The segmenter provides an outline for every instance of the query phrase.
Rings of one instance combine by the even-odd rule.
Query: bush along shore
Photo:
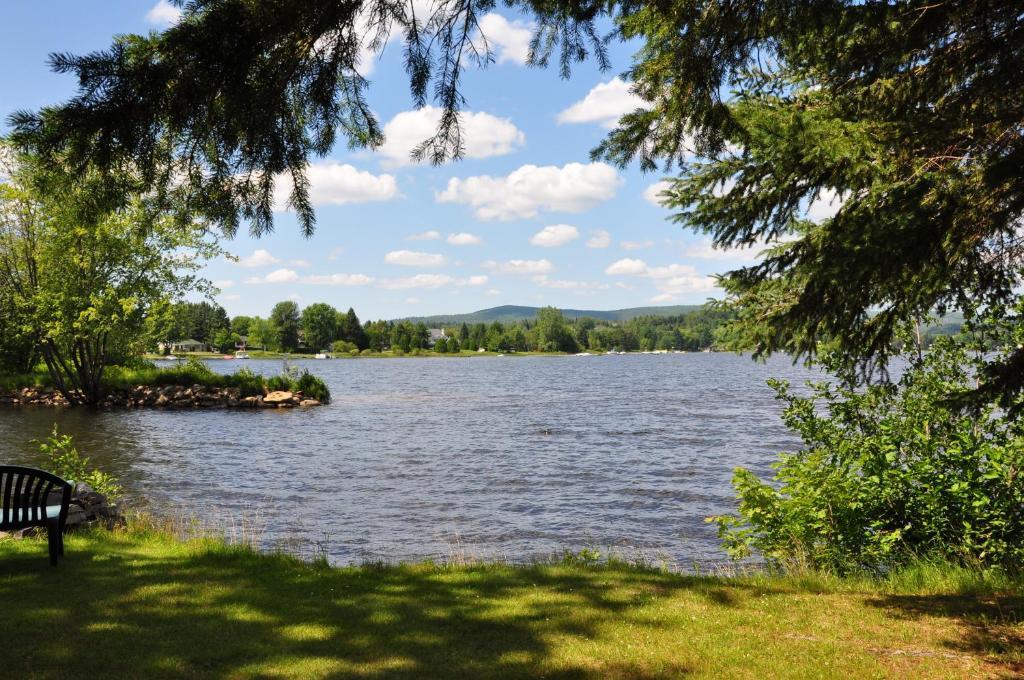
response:
[[[97,406],[108,409],[165,408],[189,409],[204,408],[285,408],[318,406],[330,402],[330,393],[323,381],[307,372],[299,373],[286,367],[283,374],[266,378],[245,369],[232,374],[217,374],[200,362],[190,362],[186,365],[167,369],[159,369],[149,364],[136,368],[110,367],[104,382],[104,396]],[[64,392],[48,382],[42,374],[8,378],[0,389],[0,405],[68,406],[73,403]]]

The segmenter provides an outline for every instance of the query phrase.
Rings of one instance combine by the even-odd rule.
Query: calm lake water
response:
[[[179,507],[233,517],[258,508],[269,542],[292,539],[325,541],[332,562],[448,557],[451,548],[478,556],[525,560],[586,546],[665,558],[681,564],[723,560],[713,528],[703,518],[735,507],[729,480],[736,465],[767,475],[777,452],[794,448],[799,441],[780,424],[780,407],[764,380],[774,376],[800,382],[815,375],[779,356],[762,365],[732,354],[702,354],[563,357],[376,359],[292,362],[322,376],[332,389],[333,404],[316,409],[269,411],[121,411],[101,413],[38,408],[0,409],[0,459],[31,464],[40,462],[32,439],[42,438],[56,422],[97,465],[121,478],[130,491],[160,508]],[[268,375],[281,371],[281,361],[211,361],[215,371],[233,371],[243,364]]]

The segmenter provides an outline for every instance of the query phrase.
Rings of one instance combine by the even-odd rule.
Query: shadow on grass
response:
[[[661,597],[695,582],[658,573],[628,572],[630,596],[614,586],[628,576],[613,569],[564,570],[487,567],[453,570],[416,566],[380,569],[315,569],[286,558],[259,556],[231,549],[195,550],[160,556],[158,551],[100,548],[76,544],[58,569],[50,569],[35,551],[20,548],[4,554],[0,562],[0,635],[4,677],[226,677],[253,676],[426,678],[485,677],[611,678],[681,677],[692,670],[681,666],[643,668],[631,663],[587,658],[585,653],[553,659],[552,640],[569,637],[584,641],[598,636],[598,627],[619,617],[640,598]]]
[[[942,618],[954,620],[959,623],[957,636],[944,641],[943,645],[953,653],[982,657],[1002,671],[1001,677],[1024,678],[1024,597],[1017,595],[913,595],[891,594],[867,599],[869,605],[884,609],[891,616],[917,620],[925,618]]]

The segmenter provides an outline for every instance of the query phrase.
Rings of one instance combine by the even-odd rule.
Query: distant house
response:
[[[248,341],[248,335],[241,335],[235,343],[236,350],[244,351],[247,349]]]
[[[209,346],[206,344],[193,339],[186,339],[188,340],[179,341],[170,343],[170,352],[175,353],[200,352],[209,351]]]
[[[431,328],[433,329],[428,329],[429,336],[428,337],[428,343],[430,347],[435,346],[438,341],[444,339],[448,337],[443,329],[435,329]]]

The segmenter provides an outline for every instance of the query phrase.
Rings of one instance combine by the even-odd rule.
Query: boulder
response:
[[[291,402],[293,398],[292,392],[288,391],[273,391],[263,397],[263,404],[272,404],[274,405]]]
[[[320,401],[313,399],[302,399],[299,405],[302,407],[309,407],[322,405]]]

